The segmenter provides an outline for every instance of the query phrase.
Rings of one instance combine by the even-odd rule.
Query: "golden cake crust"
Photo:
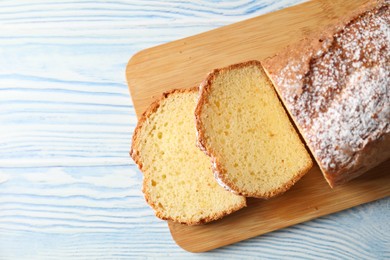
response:
[[[389,96],[390,58],[389,36],[390,32],[389,1],[371,1],[340,21],[337,25],[333,25],[322,32],[315,33],[263,62],[266,71],[272,80],[278,93],[305,140],[331,187],[344,183],[362,174],[390,157],[390,100]]]

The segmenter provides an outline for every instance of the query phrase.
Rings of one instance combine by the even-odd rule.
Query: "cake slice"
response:
[[[227,191],[218,185],[213,176],[210,159],[196,147],[196,133],[193,113],[198,95],[197,88],[186,90],[174,90],[164,94],[160,99],[153,103],[141,117],[134,132],[130,155],[144,174],[143,185],[143,193],[148,204],[154,209],[156,216],[162,219],[193,225],[213,221],[246,206],[246,199]]]
[[[212,71],[201,85],[199,100],[195,112],[199,147],[211,157],[215,176],[219,183],[227,189],[237,194],[248,197],[269,198],[282,193],[286,191],[312,167],[312,160],[291,123],[273,88],[272,84],[263,70],[260,62],[254,61],[247,62]]]

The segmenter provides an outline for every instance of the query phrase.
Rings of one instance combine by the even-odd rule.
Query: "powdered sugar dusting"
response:
[[[334,35],[333,40],[324,51],[320,51],[309,61],[291,61],[275,79],[276,84],[280,87],[284,100],[302,130],[308,144],[324,170],[329,173],[335,173],[341,169],[346,170],[355,167],[357,153],[366,147],[368,143],[378,140],[384,135],[390,133],[390,21],[389,9],[387,5],[377,10],[365,13],[351,22],[341,31]],[[307,69],[303,69],[306,63]]]

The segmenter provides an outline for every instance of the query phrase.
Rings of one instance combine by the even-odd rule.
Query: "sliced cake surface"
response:
[[[238,194],[250,197],[269,198],[282,193],[288,189],[312,167],[312,161],[309,155],[289,119],[273,88],[272,84],[263,70],[260,62],[253,61],[243,63],[212,71],[200,86],[200,97],[195,111],[198,140],[198,144],[211,158],[213,162],[213,168],[216,178],[222,186]]]
[[[161,99],[153,103],[140,119],[133,135],[132,148],[130,154],[144,174],[143,189],[146,200],[154,210],[156,215],[161,219],[170,220],[191,225],[205,223],[217,219],[246,206],[246,199],[227,191],[218,185],[213,176],[210,159],[196,147],[196,132],[194,118],[194,111],[198,94],[197,87],[189,90],[174,90],[163,95]]]

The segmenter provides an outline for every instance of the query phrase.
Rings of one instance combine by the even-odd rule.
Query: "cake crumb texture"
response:
[[[140,119],[133,136],[132,149],[130,153],[144,175],[143,186],[143,191],[147,201],[155,211],[157,217],[191,225],[204,223],[215,220],[246,206],[245,198],[229,192],[218,185],[213,176],[210,159],[196,147],[196,134],[193,114],[198,94],[197,87],[189,90],[174,90],[164,94],[162,98],[153,103]]]
[[[260,63],[256,61],[251,61],[245,63],[233,65],[226,68],[214,70],[201,85],[200,97],[195,114],[197,119],[198,141],[199,145],[213,160],[215,176],[219,183],[227,189],[244,196],[263,198],[269,198],[285,192],[311,168],[312,162],[310,157],[289,119],[273,88],[272,84],[263,70]]]

